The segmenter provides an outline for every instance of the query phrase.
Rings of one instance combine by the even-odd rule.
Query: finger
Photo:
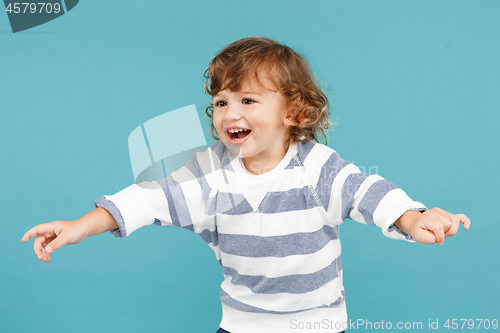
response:
[[[35,226],[27,231],[23,236],[21,240],[23,242],[25,242],[31,238],[38,234],[38,226]]]
[[[28,230],[22,238],[22,242],[25,242],[34,236],[44,234],[45,232],[52,231],[53,229],[53,227],[51,225],[47,224],[40,224]]]
[[[35,236],[34,245],[34,251],[39,260],[43,260],[44,256],[43,251],[45,243],[46,245],[46,240],[45,236],[41,235],[40,235],[36,237]]]
[[[414,240],[421,244],[433,244],[437,242],[436,237],[434,233],[428,230],[420,229],[419,231],[418,229],[418,234],[413,235]]]
[[[42,261],[45,262],[46,262],[46,253],[47,255],[45,248],[42,248],[42,253],[43,257]]]
[[[42,251],[43,253],[43,261],[46,262],[50,262],[50,254],[47,252],[45,248],[44,247]]]
[[[454,222],[452,227],[445,233],[445,238],[453,236],[457,233],[459,228],[460,222],[460,221],[458,218],[457,221]]]
[[[45,253],[44,262],[49,262],[51,261],[51,257],[50,252],[49,254],[46,250]]]
[[[445,228],[445,238],[448,237],[455,235],[458,231],[458,228],[460,224],[460,219],[454,214],[446,212],[447,219],[448,218],[451,222],[452,223],[451,227],[446,230]]]
[[[449,215],[454,215],[446,212],[445,212],[442,214],[437,215],[437,218],[440,222],[443,228],[443,232],[447,232],[453,225],[453,221],[451,216]]]
[[[46,247],[46,249],[48,253],[53,253],[51,252],[55,251],[64,245],[65,245],[69,242],[68,241],[65,236],[66,234],[63,232],[60,233],[60,234],[51,241],[50,242]]]
[[[434,219],[427,222],[426,227],[435,234],[436,242],[441,246],[444,242],[444,231],[442,222],[438,219]]]
[[[468,230],[471,224],[471,222],[469,218],[466,215],[462,214],[456,214],[456,215],[460,220],[461,224],[462,223],[465,230]]]
[[[434,233],[436,237],[436,242],[440,245],[442,245],[443,244],[445,239],[444,230],[441,228],[437,228],[439,229],[434,230]]]
[[[45,262],[50,262],[51,258],[50,256],[50,252],[48,251],[47,250],[47,244],[54,238],[52,237],[48,239],[47,239],[45,243],[43,245],[43,250],[42,250],[44,255],[43,260]]]

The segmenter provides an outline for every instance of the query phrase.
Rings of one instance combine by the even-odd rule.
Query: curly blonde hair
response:
[[[332,124],[329,119],[328,100],[317,82],[307,61],[300,55],[289,47],[265,37],[248,37],[236,41],[226,46],[213,58],[204,74],[206,80],[205,89],[208,94],[213,97],[221,91],[227,89],[234,91],[239,91],[243,83],[250,80],[265,88],[259,79],[259,73],[264,73],[265,78],[286,98],[288,105],[293,107],[295,111],[294,118],[296,125],[291,128],[290,139],[296,142],[312,139],[317,141],[320,135],[327,142],[326,130],[330,128]],[[210,130],[213,138],[219,141],[213,122],[213,114],[214,108],[212,102],[204,111],[212,121]]]

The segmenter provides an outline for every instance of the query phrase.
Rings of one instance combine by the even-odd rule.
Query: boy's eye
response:
[[[242,104],[253,104],[254,102],[254,100],[248,98],[244,98],[242,102],[244,103]]]
[[[227,105],[227,102],[222,100],[218,101],[215,103],[216,108],[217,107],[223,107]]]

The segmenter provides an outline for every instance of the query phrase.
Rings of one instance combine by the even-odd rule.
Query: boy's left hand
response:
[[[463,214],[453,214],[445,211],[436,207],[423,212],[413,211],[406,211],[394,224],[402,231],[412,236],[415,241],[422,244],[432,244],[437,243],[441,246],[444,242],[445,238],[455,235],[458,231],[459,225],[463,224],[464,229],[468,230],[471,223],[469,218]]]

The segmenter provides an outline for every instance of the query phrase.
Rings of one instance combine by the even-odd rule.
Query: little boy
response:
[[[223,270],[224,278],[220,291],[223,313],[220,332],[244,333],[249,332],[294,332],[293,322],[330,322],[327,330],[319,327],[315,331],[339,332],[346,328],[347,318],[343,285],[339,227],[346,218],[378,226],[387,237],[423,243],[443,243],[445,238],[456,234],[461,222],[467,230],[471,222],[465,215],[448,213],[438,208],[428,210],[423,204],[411,200],[401,189],[379,176],[360,173],[357,167],[341,158],[333,149],[321,144],[317,140],[329,126],[328,102],[305,60],[291,49],[267,38],[251,37],[231,43],[213,58],[205,74],[207,93],[212,96],[212,103],[205,111],[212,121],[211,132],[218,141],[204,152],[193,155],[187,165],[165,179],[133,185],[114,195],[101,197],[95,201],[96,209],[75,221],[56,221],[31,228],[23,237],[24,242],[35,235],[34,250],[40,261],[50,262],[50,253],[64,245],[78,243],[87,237],[109,231],[118,237],[126,237],[140,227],[152,224],[180,226],[198,233],[213,250]]]

